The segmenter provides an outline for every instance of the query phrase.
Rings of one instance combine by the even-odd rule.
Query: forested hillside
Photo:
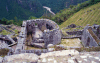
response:
[[[42,7],[41,3],[40,3],[36,0],[0,0],[0,19],[4,18],[12,20],[10,19],[14,19],[14,17],[18,17],[16,18],[23,20],[24,19],[25,20],[29,18],[31,16],[33,16],[40,17],[43,13],[44,12]]]
[[[67,8],[71,5],[78,5],[76,4],[81,3],[86,1],[88,0],[37,0],[41,2],[40,3],[44,6],[50,7],[53,12],[56,13],[65,8]]]
[[[66,27],[67,25],[74,24],[81,26],[86,26],[88,24],[92,25],[95,24],[99,24],[100,26],[100,3],[96,3],[98,4],[95,4],[91,6],[81,9],[80,11],[76,13],[67,20],[60,25],[60,28]]]
[[[90,7],[90,6],[95,4],[99,2],[100,2],[100,0],[89,0],[82,3],[77,4],[79,5],[70,5],[70,7],[66,9],[64,9],[59,12],[53,17],[49,18],[51,19],[58,23],[60,25],[61,24],[73,16],[74,14],[82,9],[87,8],[85,7]],[[79,16],[79,15],[78,14],[78,16]]]
[[[53,12],[56,13],[61,10],[65,8],[67,8],[71,5],[76,5],[74,4],[80,3],[85,1],[87,0],[0,0],[0,19],[5,18],[9,20],[14,19],[14,17],[17,17],[18,19],[25,20],[29,18],[31,16],[38,17],[38,18],[42,16],[45,12],[45,9],[43,9],[43,5],[44,6],[50,7]]]

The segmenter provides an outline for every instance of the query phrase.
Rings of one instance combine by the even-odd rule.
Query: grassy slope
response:
[[[76,13],[66,21],[60,25],[60,28],[65,27],[68,25],[73,24],[79,25],[82,26],[86,26],[88,24],[92,25],[95,24],[99,24],[100,26],[100,3],[98,3],[96,4],[91,6],[80,10],[80,11]]]

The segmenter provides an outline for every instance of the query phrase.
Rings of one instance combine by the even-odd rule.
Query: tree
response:
[[[2,18],[1,23],[3,24],[7,24],[7,20],[8,21],[6,18]]]
[[[29,19],[36,19],[36,17],[32,16],[30,16]]]
[[[74,6],[75,5],[72,5],[68,6],[72,9]]]
[[[15,23],[16,22],[18,21],[18,20],[16,16],[14,18]]]
[[[13,24],[14,20],[9,20],[8,22],[9,24]]]

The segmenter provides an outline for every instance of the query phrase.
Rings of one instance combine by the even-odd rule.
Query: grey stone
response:
[[[55,45],[51,44],[48,44],[47,48],[53,47]]]
[[[83,46],[85,46],[85,47],[92,47],[95,46],[96,47],[98,46],[98,42],[96,40],[99,40],[100,41],[99,38],[96,36],[96,34],[93,32],[94,29],[92,27],[88,25],[84,28],[83,35],[82,35],[82,38],[81,41],[82,41]],[[93,33],[95,37],[96,36],[95,38],[92,36],[92,34],[88,31],[91,30]],[[96,39],[96,40],[95,39]]]
[[[3,43],[0,43],[0,49],[5,48],[9,48],[8,45],[9,44],[6,44],[3,40]]]
[[[33,43],[32,45],[39,48],[44,48],[44,43]]]
[[[54,51],[54,48],[48,48],[48,52],[50,52]]]
[[[3,59],[4,58],[0,57],[0,63],[2,63]]]

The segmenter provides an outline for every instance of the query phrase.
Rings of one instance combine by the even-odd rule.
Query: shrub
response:
[[[1,34],[6,35],[10,34],[10,32],[8,32],[5,30],[3,30]]]

